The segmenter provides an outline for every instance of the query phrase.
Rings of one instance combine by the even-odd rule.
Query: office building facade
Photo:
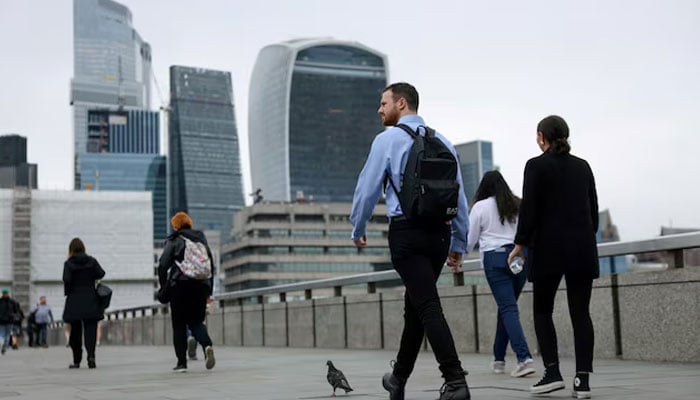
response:
[[[38,169],[37,164],[27,163],[27,141],[26,137],[14,134],[0,136],[0,188],[12,188],[19,187],[33,189],[37,189],[37,181]]]
[[[56,319],[61,319],[65,297],[61,273],[69,243],[73,238],[78,237],[84,242],[88,253],[96,258],[106,272],[105,278],[113,292],[110,310],[141,306],[153,303],[154,280],[152,262],[151,198],[148,192],[124,192],[116,191],[104,192],[0,189],[0,287],[11,287],[13,296],[19,301],[26,315],[30,306],[36,304],[41,296],[46,296]]]
[[[249,102],[249,134],[252,183],[254,190],[260,188],[265,199],[276,201],[292,201],[300,194],[321,202],[351,202],[357,178],[374,138],[383,128],[377,111],[382,91],[387,85],[388,62],[385,55],[359,43],[327,39],[303,39],[274,44],[263,48],[259,54],[252,74]]]
[[[387,244],[388,224],[385,205],[381,204],[376,207],[367,227],[368,247],[357,248],[350,239],[352,227],[349,221],[351,203],[259,203],[239,211],[234,217],[233,240],[222,249],[222,266],[224,273],[224,290],[228,292],[319,279],[330,278],[393,269]],[[395,285],[399,282],[390,282],[386,285]]]
[[[189,213],[198,229],[220,231],[222,240],[230,238],[233,213],[244,206],[243,188],[238,136],[233,103],[231,76],[228,72],[181,66],[170,66],[170,87],[171,99],[169,112],[168,185],[169,215],[182,210]]]
[[[160,115],[157,111],[137,110],[124,111],[104,109],[88,109],[87,142],[86,153],[121,153],[144,154],[160,154]]]
[[[81,165],[81,190],[106,191],[145,191],[151,193],[151,203],[153,222],[153,238],[154,246],[161,246],[167,235],[169,221],[167,213],[166,190],[166,158],[157,154],[111,153],[89,153],[84,155]]]
[[[485,173],[494,169],[493,152],[493,146],[491,142],[478,140],[461,144],[454,146],[459,157],[460,166],[463,182],[463,188],[469,204],[473,204],[474,196],[482,178]]]
[[[71,102],[74,114],[74,186],[77,190],[81,185],[79,172],[82,154],[93,152],[95,143],[88,138],[89,110],[99,109],[124,110],[146,109],[150,108],[151,52],[150,45],[144,41],[132,26],[132,14],[128,8],[112,0],[74,0],[74,73],[71,83]]]

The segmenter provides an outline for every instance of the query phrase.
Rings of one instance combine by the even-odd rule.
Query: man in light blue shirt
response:
[[[418,113],[418,94],[415,88],[407,83],[396,83],[387,87],[383,92],[378,111],[384,126],[392,127],[375,137],[365,164],[359,176],[355,192],[350,220],[353,226],[352,239],[357,247],[366,247],[366,224],[384,188],[386,192],[386,202],[390,221],[389,234],[389,246],[393,265],[406,287],[404,325],[399,351],[392,372],[384,375],[382,382],[384,387],[390,394],[390,400],[403,400],[405,384],[412,371],[425,334],[434,352],[445,381],[441,393],[440,400],[463,400],[471,398],[449,327],[443,315],[436,283],[446,259],[453,271],[459,272],[462,257],[466,250],[468,223],[468,206],[463,190],[459,189],[457,215],[450,221],[438,221],[428,224],[411,221],[404,215],[397,194],[392,187],[400,188],[408,156],[414,140],[409,133],[393,125],[404,124],[420,135],[425,135],[425,123]],[[457,160],[457,155],[453,145],[436,131],[435,136],[446,145]],[[462,183],[461,175],[457,167],[457,182]],[[393,185],[385,182],[385,177],[391,178]]]

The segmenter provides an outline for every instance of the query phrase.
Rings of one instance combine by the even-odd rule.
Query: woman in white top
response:
[[[498,318],[493,350],[494,355],[493,372],[502,374],[505,369],[505,354],[509,340],[518,360],[518,365],[510,374],[514,377],[521,377],[534,373],[533,362],[519,319],[517,300],[526,281],[526,272],[513,273],[508,266],[507,258],[514,246],[520,200],[512,192],[499,171],[490,171],[484,175],[477,190],[469,218],[470,224],[467,249],[472,250],[478,241],[482,258],[482,264],[486,278],[498,307]]]

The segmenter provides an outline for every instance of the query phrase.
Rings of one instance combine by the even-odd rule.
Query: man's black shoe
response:
[[[445,382],[440,390],[440,396],[439,400],[468,400],[471,398],[468,386],[465,380],[458,380],[458,381]]]
[[[382,381],[383,387],[389,392],[390,396],[390,400],[404,400],[405,387],[406,381],[396,377],[391,373],[389,372],[383,375]]]

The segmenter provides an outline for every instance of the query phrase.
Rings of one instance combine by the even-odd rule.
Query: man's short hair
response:
[[[400,98],[404,98],[406,100],[409,110],[417,112],[419,104],[419,96],[417,91],[414,86],[408,83],[404,82],[398,82],[390,85],[386,87],[383,91],[384,92],[391,90],[395,102]]]

